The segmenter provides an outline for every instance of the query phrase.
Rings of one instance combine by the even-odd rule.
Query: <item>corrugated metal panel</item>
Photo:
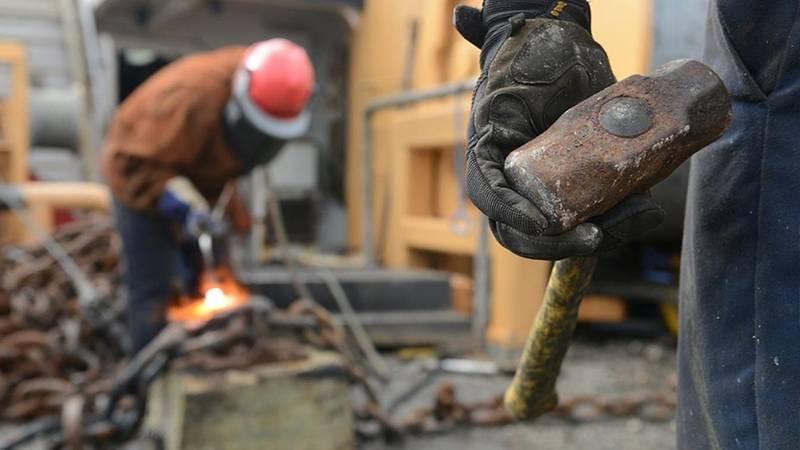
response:
[[[53,46],[28,45],[26,49],[29,63],[29,68],[32,86],[37,87],[66,87],[70,85],[70,78],[67,68],[68,66],[64,50]]]
[[[5,16],[9,14],[16,16],[27,17],[37,17],[58,18],[59,12],[57,3],[52,0],[0,0],[0,16]]]
[[[0,0],[0,40],[14,40],[25,44],[32,86],[37,87],[64,87],[70,84],[70,76],[64,40],[64,33],[61,21],[59,0]]]
[[[24,17],[9,15],[0,15],[0,36],[4,37],[13,36],[28,42],[43,42],[60,43],[63,39],[60,21],[56,18]]]

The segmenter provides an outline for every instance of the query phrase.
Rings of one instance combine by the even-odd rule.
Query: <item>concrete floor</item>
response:
[[[675,448],[675,421],[652,423],[637,418],[608,420],[593,423],[575,424],[554,418],[544,418],[530,425],[518,425],[487,429],[461,430],[439,436],[407,438],[404,443],[391,445],[376,442],[364,446],[364,450],[551,450],[585,450],[667,450]],[[638,342],[591,343],[584,340],[576,342],[570,349],[558,385],[558,392],[565,397],[586,394],[600,394],[606,398],[632,393],[648,393],[664,391],[674,385],[675,358],[673,349],[666,345]],[[503,391],[510,379],[503,377],[483,378],[446,375],[437,380],[455,383],[459,399],[467,401],[481,399]],[[439,382],[435,382],[423,391],[403,409],[398,411],[399,416],[429,402]],[[415,376],[406,374],[401,380],[412,380]],[[389,391],[403,389],[395,385]],[[414,370],[405,366],[404,371]]]

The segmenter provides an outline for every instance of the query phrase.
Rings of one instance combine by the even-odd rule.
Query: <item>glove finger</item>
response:
[[[186,228],[190,235],[197,237],[201,234],[210,232],[211,222],[210,216],[204,212],[196,211],[189,212],[187,219]]]
[[[476,8],[464,5],[459,5],[454,9],[453,18],[453,22],[455,27],[462,37],[480,49],[483,45],[487,30],[484,24],[481,10]]]
[[[584,256],[593,254],[597,250],[603,239],[603,233],[596,225],[589,223],[582,224],[573,229],[559,235],[527,235],[503,224],[494,222],[490,224],[494,235],[501,245],[519,256],[531,259],[550,260],[559,260],[575,256]]]
[[[229,229],[227,221],[223,220],[210,220],[209,225],[209,231],[212,236],[217,237],[222,237],[226,235]]]
[[[606,213],[590,220],[603,230],[605,238],[599,250],[608,250],[627,242],[660,225],[664,219],[664,210],[652,198],[644,194],[635,194],[630,196]]]
[[[502,163],[489,160],[483,160],[479,163],[474,153],[469,151],[467,158],[467,172],[466,176],[468,193],[474,205],[490,219],[516,229],[522,233],[530,235],[540,235],[548,224],[546,219],[535,205],[511,189],[508,184],[502,170]]]

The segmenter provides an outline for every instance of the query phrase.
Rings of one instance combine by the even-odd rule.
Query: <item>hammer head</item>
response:
[[[570,229],[592,217],[602,214],[633,193],[644,192],[669,175],[689,157],[720,137],[730,123],[731,113],[730,97],[723,83],[711,69],[698,61],[680,60],[665,65],[649,76],[633,76],[611,86],[567,111],[543,134],[511,153],[505,162],[505,175],[512,188],[538,206],[550,223],[545,234],[556,234]]]

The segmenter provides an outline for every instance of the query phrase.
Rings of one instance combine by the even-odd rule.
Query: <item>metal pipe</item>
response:
[[[104,126],[111,115],[112,105],[107,99],[111,97],[102,83],[106,80],[103,76],[104,66],[101,56],[99,40],[94,14],[93,3],[88,0],[78,0],[77,5],[78,18],[81,34],[81,40],[83,44],[87,79],[87,94],[89,95],[91,132],[88,152],[98,148],[103,139]],[[95,181],[100,179],[96,166],[88,166],[90,180]],[[96,149],[93,156],[97,156]]]
[[[476,83],[475,79],[453,84],[448,84],[432,89],[406,92],[393,96],[382,98],[369,103],[364,110],[363,116],[361,189],[362,201],[361,233],[362,237],[362,257],[365,267],[376,267],[375,254],[373,246],[373,221],[372,216],[373,212],[372,177],[373,170],[372,147],[372,129],[371,120],[373,115],[377,112],[388,108],[406,106],[422,101],[449,97],[473,91]]]
[[[80,182],[28,182],[14,185],[15,189],[19,192],[26,205],[32,208],[38,207],[76,209],[87,209],[104,212],[111,211],[111,196],[107,187],[98,183]]]
[[[478,249],[473,261],[474,292],[473,297],[472,331],[476,349],[480,352],[484,351],[486,346],[485,333],[488,322],[489,314],[490,278],[489,233],[488,218],[482,215],[478,229]]]
[[[262,262],[261,251],[264,244],[266,235],[267,211],[267,203],[266,184],[264,172],[261,168],[252,171],[250,178],[250,192],[249,192],[251,216],[253,220],[253,225],[250,231],[248,252],[247,256],[250,267],[255,268]]]
[[[82,111],[80,90],[72,88],[39,88],[31,90],[28,101],[30,114],[29,126],[31,142],[31,146],[42,147],[63,147],[78,151],[80,147],[80,129],[79,118]]]

